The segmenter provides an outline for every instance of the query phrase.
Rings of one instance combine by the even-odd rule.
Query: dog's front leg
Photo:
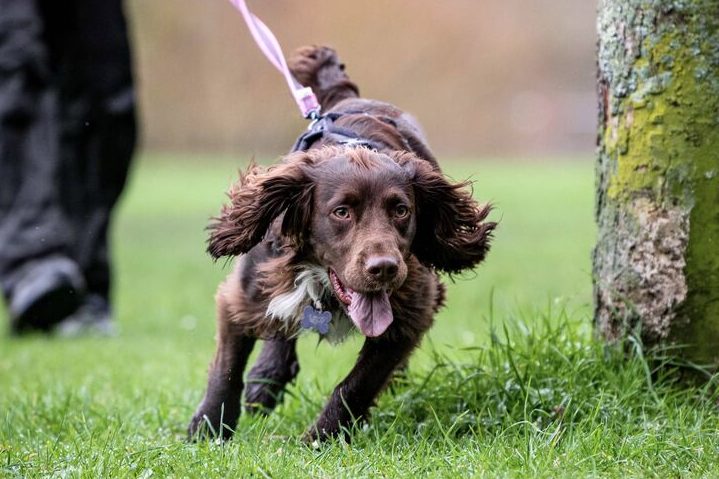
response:
[[[233,433],[240,415],[240,402],[243,386],[243,373],[255,342],[255,338],[245,335],[238,325],[226,320],[221,314],[218,325],[217,350],[208,374],[208,384],[205,396],[192,418],[188,430],[188,434],[191,439],[201,436],[219,436],[225,439],[229,439]]]
[[[360,420],[366,417],[369,409],[373,404],[377,396],[389,382],[395,369],[405,362],[418,341],[407,338],[392,341],[380,338],[376,339],[367,338],[360,352],[358,360],[350,373],[335,389],[328,402],[316,422],[305,435],[303,439],[307,442],[326,439],[340,434],[343,430],[347,432],[354,420]],[[349,437],[346,433],[344,438],[349,441]]]
[[[296,352],[296,339],[275,339],[265,341],[260,354],[255,364],[248,374],[245,395],[245,407],[248,412],[255,413],[268,413],[275,407],[286,385],[296,377],[299,371],[299,365]]]

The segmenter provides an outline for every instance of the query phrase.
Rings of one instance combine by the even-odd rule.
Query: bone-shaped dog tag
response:
[[[301,324],[301,328],[314,330],[323,335],[326,335],[329,331],[329,325],[333,315],[328,311],[322,311],[315,309],[312,305],[307,305],[303,310]]]

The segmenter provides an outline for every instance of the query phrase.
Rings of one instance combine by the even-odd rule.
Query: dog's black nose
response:
[[[375,256],[367,259],[365,267],[367,273],[374,279],[380,281],[391,281],[397,274],[399,269],[399,265],[397,260],[391,257],[385,256]]]

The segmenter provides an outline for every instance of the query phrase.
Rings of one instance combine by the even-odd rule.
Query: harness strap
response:
[[[323,138],[329,138],[334,144],[345,145],[355,147],[363,147],[378,151],[382,148],[375,142],[362,137],[350,129],[335,126],[334,123],[340,117],[354,112],[332,112],[321,116],[311,124],[309,128],[306,132],[299,136],[292,148],[290,152],[302,151],[306,151],[310,149],[314,143]]]

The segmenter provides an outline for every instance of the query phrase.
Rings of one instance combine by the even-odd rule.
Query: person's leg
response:
[[[71,19],[73,44],[63,64],[61,97],[62,153],[64,166],[63,193],[65,208],[75,227],[76,242],[73,254],[87,279],[88,293],[86,303],[75,318],[71,318],[60,326],[68,334],[89,323],[105,328],[110,318],[110,293],[111,275],[108,233],[112,211],[124,187],[136,140],[135,99],[132,77],[130,45],[121,0],[74,0],[76,15]]]
[[[58,185],[60,172],[59,149],[59,134],[57,124],[57,89],[53,87],[53,74],[45,37],[45,27],[41,10],[35,0],[0,0],[0,284],[10,312],[12,330],[16,332],[37,328],[46,329],[77,309],[83,295],[84,281],[78,268],[69,258],[73,233],[60,206]]]

